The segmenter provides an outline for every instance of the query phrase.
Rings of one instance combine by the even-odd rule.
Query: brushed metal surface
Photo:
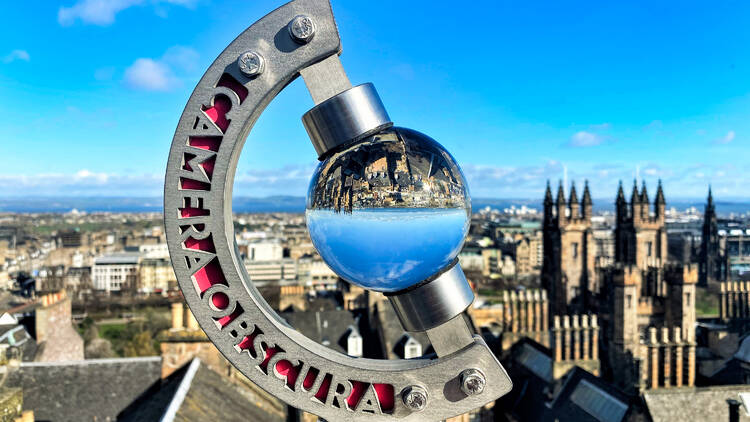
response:
[[[333,421],[438,421],[478,408],[511,390],[510,379],[482,339],[474,337],[471,345],[444,358],[388,361],[354,358],[334,351],[307,338],[284,322],[265,301],[246,272],[235,242],[232,214],[232,189],[238,159],[248,133],[270,101],[304,69],[341,52],[340,40],[328,0],[296,0],[281,7],[252,25],[228,46],[208,69],[191,96],[180,119],[171,147],[165,179],[164,214],[167,239],[174,269],[185,299],[201,327],[220,352],[240,371],[261,388],[289,405]],[[373,398],[372,389],[375,383],[393,386],[394,400],[392,409],[383,409],[381,400],[377,398],[369,406],[364,399],[350,406],[344,399],[356,381],[369,386],[365,397]],[[480,368],[489,380],[484,394],[470,398],[461,391],[459,376],[463,369]],[[302,14],[309,16],[316,24],[315,38],[301,46],[290,37],[287,26],[294,17]],[[422,385],[429,394],[429,404],[422,412],[412,413],[397,396],[401,390],[412,385]],[[265,72],[252,78],[242,74],[236,59],[245,51],[254,51],[265,57]],[[303,375],[310,367],[319,371],[316,383],[328,378],[333,386],[323,401],[302,386]],[[299,367],[301,374],[294,383],[276,365],[283,362]],[[253,338],[250,348],[241,348],[242,340]],[[270,358],[270,349],[278,351]],[[225,303],[215,301],[220,296]]]

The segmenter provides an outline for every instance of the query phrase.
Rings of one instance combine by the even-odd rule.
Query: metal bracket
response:
[[[449,342],[441,343],[441,358],[392,361],[364,359],[346,356],[312,341],[290,327],[269,307],[248,276],[235,243],[232,216],[232,189],[237,162],[247,135],[264,109],[281,90],[302,72],[314,99],[318,103],[350,86],[337,58],[341,51],[340,40],[328,0],[296,0],[281,7],[255,23],[230,44],[209,68],[192,94],[182,115],[171,146],[165,181],[164,215],[168,243],[175,272],[186,301],[202,328],[221,353],[248,378],[271,394],[290,405],[330,420],[375,421],[408,421],[441,420],[471,411],[511,391],[511,381],[485,343],[477,336],[460,350]],[[463,372],[472,367],[487,378],[482,390],[462,387]],[[301,36],[287,28],[289,23],[301,15],[314,21],[314,37],[305,32],[309,27],[294,28]],[[455,321],[428,334],[440,343]],[[415,407],[423,399],[427,400],[422,409]]]

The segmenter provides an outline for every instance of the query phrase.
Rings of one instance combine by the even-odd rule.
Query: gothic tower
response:
[[[558,315],[581,312],[591,305],[592,291],[596,285],[594,264],[595,258],[591,221],[592,213],[592,201],[587,182],[584,189],[583,199],[579,202],[575,185],[571,187],[570,196],[566,202],[562,182],[559,186],[556,201],[553,202],[551,190],[548,182],[544,203],[543,241],[544,247],[544,258],[542,274],[543,287],[549,291],[552,311],[550,315]]]
[[[720,240],[718,234],[718,226],[716,213],[711,190],[709,187],[708,198],[704,214],[704,221],[702,231],[702,238],[700,256],[699,283],[703,286],[708,286],[709,284],[727,281],[727,268],[725,255],[721,249]]]
[[[652,212],[645,183],[640,191],[634,182],[629,210],[625,198],[621,183],[616,201],[615,256],[615,261],[620,264],[627,265],[634,265],[640,269],[645,271],[651,268],[659,267],[665,263],[667,258],[667,236],[665,222],[665,214],[666,204],[662,186],[660,180]]]

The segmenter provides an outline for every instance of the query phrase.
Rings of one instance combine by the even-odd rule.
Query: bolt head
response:
[[[417,412],[421,411],[425,409],[427,404],[427,393],[425,389],[419,386],[411,386],[404,389],[402,393],[402,399],[407,408],[408,408],[413,412]]]
[[[460,382],[462,391],[469,396],[479,395],[484,391],[486,384],[486,379],[483,373],[477,369],[469,369],[462,372],[460,376]]]
[[[298,15],[289,23],[288,28],[291,37],[297,42],[303,44],[309,43],[314,37],[316,28],[314,22],[310,17],[303,15]]]
[[[253,51],[248,51],[241,54],[238,59],[237,63],[239,68],[243,74],[249,77],[253,77],[262,74],[265,68],[265,60],[260,54]]]

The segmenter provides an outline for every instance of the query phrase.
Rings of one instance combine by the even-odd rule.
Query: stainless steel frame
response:
[[[323,156],[330,150],[336,147],[361,140],[393,125],[372,83],[368,83],[351,88],[336,95],[319,104],[302,116],[303,123],[319,157]]]
[[[402,324],[407,331],[427,331],[445,323],[462,313],[470,306],[474,299],[474,295],[458,263],[455,263],[449,268],[435,277],[407,290],[386,294],[393,306]]]
[[[267,304],[246,273],[235,244],[232,217],[232,189],[237,162],[246,137],[263,110],[280,91],[302,72],[317,104],[350,87],[337,59],[342,47],[328,0],[296,0],[281,7],[252,25],[227,47],[206,72],[187,103],[173,140],[166,172],[164,213],[167,238],[174,268],[186,301],[209,338],[229,361],[257,385],[290,405],[333,421],[347,420],[354,421],[436,421],[471,411],[509,392],[512,382],[481,338],[468,336],[464,343],[445,340],[454,331],[469,333],[465,324],[457,318],[428,331],[440,358],[386,361],[350,357],[333,351],[305,337],[286,324]],[[313,20],[315,33],[308,43],[301,44],[290,36],[288,24],[300,14]],[[479,369],[486,377],[486,385],[481,394],[467,395],[461,385],[461,372],[471,368]],[[239,69],[238,57],[249,50],[264,58],[264,71],[249,77]],[[430,401],[417,413],[404,404],[400,393],[416,386],[427,392]],[[321,70],[332,68],[330,81],[323,86],[315,82]]]

